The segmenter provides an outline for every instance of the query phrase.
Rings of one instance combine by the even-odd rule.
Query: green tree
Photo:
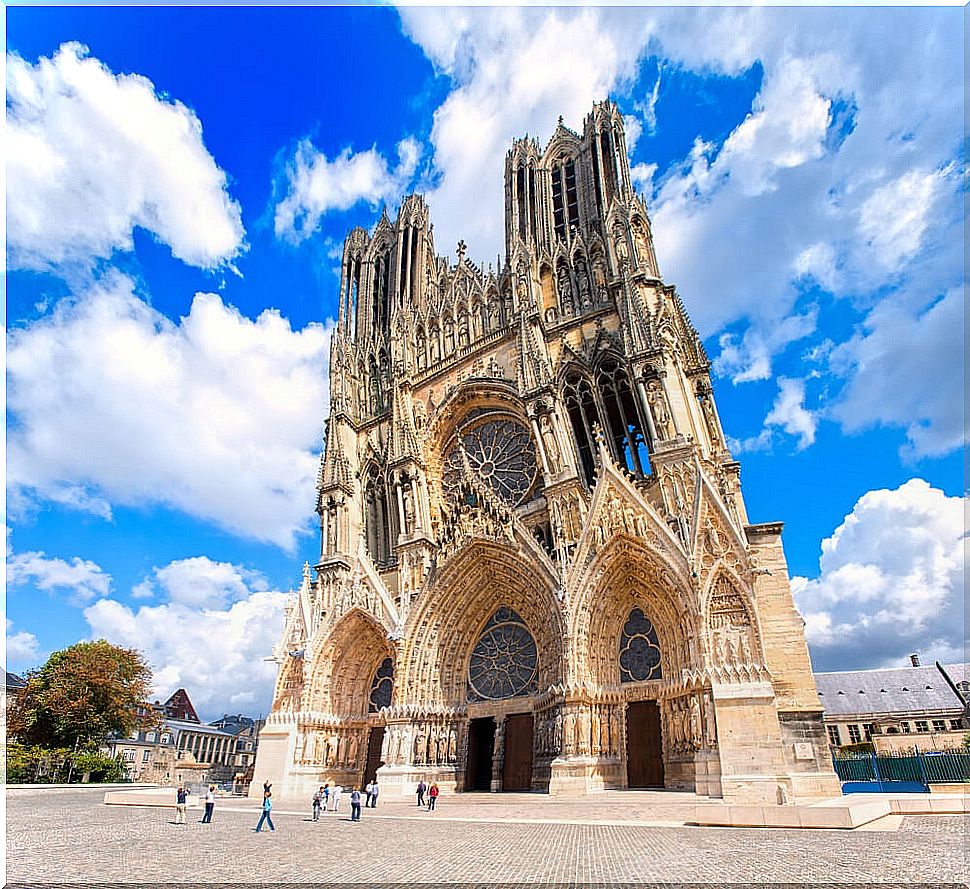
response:
[[[149,721],[137,714],[138,705],[148,697],[152,673],[140,652],[100,641],[82,642],[52,654],[42,668],[28,673],[26,686],[10,704],[8,715],[8,733],[24,744],[44,747],[93,748],[100,744],[112,733],[127,734]]]

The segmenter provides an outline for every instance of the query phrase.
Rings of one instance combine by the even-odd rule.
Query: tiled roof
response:
[[[10,673],[9,671],[6,671],[6,690],[18,690],[24,688],[27,684],[25,680],[15,674]]]
[[[962,711],[963,705],[936,666],[921,666],[889,669],[814,673],[817,688],[826,716],[852,715],[872,715],[919,711]],[[969,665],[958,664],[944,667],[955,683],[967,674]]]

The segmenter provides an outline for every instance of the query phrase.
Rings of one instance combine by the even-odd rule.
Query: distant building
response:
[[[920,666],[916,656],[912,666],[902,668],[816,673],[815,677],[820,699],[825,709],[823,716],[830,747],[835,748],[871,741],[879,751],[938,750],[960,747],[970,724],[967,702],[970,691],[970,664]]]
[[[240,715],[226,715],[210,724],[202,723],[185,689],[179,689],[164,703],[146,704],[139,708],[139,715],[147,716],[153,711],[160,718],[156,725],[135,730],[129,737],[112,739],[108,744],[109,752],[124,762],[129,780],[165,784],[188,783],[203,783],[232,784],[235,790],[244,790],[252,771],[262,720]]]

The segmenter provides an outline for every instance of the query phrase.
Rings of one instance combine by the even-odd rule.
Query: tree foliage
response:
[[[8,710],[8,734],[25,744],[51,748],[64,747],[90,747],[102,743],[111,733],[128,734],[144,720],[137,713],[138,706],[150,693],[151,671],[140,652],[100,641],[82,642],[52,654],[42,668],[28,673],[26,687],[11,701]]]

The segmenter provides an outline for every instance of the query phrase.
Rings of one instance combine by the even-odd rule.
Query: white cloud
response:
[[[41,58],[34,66],[13,53],[7,56],[7,233],[11,266],[38,270],[72,262],[86,265],[117,250],[131,250],[133,229],[141,226],[170,247],[174,255],[187,263],[209,269],[229,263],[243,248],[244,233],[239,205],[228,195],[226,175],[217,165],[202,141],[202,125],[192,109],[159,94],[150,80],[134,74],[114,74],[78,43],[66,43],[50,58]]]
[[[178,602],[132,608],[111,599],[102,599],[83,610],[93,638],[104,638],[113,643],[137,648],[144,653],[153,670],[154,696],[163,699],[177,687],[185,687],[197,708],[210,719],[224,712],[239,710],[255,714],[269,712],[276,672],[275,664],[265,662],[283,629],[283,609],[288,597],[285,593],[263,590],[250,591],[227,607],[194,607]],[[178,590],[191,586],[190,565],[180,563]],[[184,561],[203,569],[199,582],[203,587],[210,582],[206,559]],[[236,568],[240,577],[246,577],[246,569]]]
[[[916,477],[894,490],[873,490],[863,495],[833,534],[822,542],[819,577],[813,581],[802,577],[791,578],[796,601],[806,621],[806,634],[812,650],[816,669],[862,668],[902,663],[911,651],[942,652],[947,657],[966,647],[963,617],[963,595],[964,499],[948,496]]]
[[[316,150],[308,139],[301,140],[285,169],[287,195],[276,205],[274,225],[276,235],[298,243],[318,230],[322,216],[332,210],[346,210],[361,200],[375,206],[382,201],[391,204],[397,202],[414,175],[421,152],[420,144],[411,136],[397,144],[398,162],[393,170],[375,147],[355,154],[348,147],[332,160]]]
[[[814,443],[817,425],[817,417],[815,413],[804,408],[805,392],[804,380],[779,377],[779,392],[771,410],[765,418],[765,427],[777,426],[790,435],[798,437],[797,449],[802,450]]]
[[[69,561],[59,558],[50,558],[40,551],[7,554],[6,581],[10,587],[28,584],[46,592],[66,591],[77,601],[89,601],[99,596],[107,596],[113,579],[96,563],[75,556]]]
[[[38,665],[41,658],[39,642],[35,635],[26,631],[10,632],[13,627],[13,623],[10,619],[6,619],[5,647],[6,655],[5,667],[32,667]]]
[[[944,170],[931,171],[909,170],[897,179],[874,190],[859,209],[859,232],[874,252],[876,260],[889,271],[896,272],[919,252],[935,204],[953,167],[949,163]]]
[[[323,413],[327,404],[328,327],[316,323],[296,332],[277,311],[267,310],[251,321],[213,294],[197,293],[188,314],[175,324],[136,296],[130,279],[115,273],[75,300],[61,301],[49,315],[7,335],[8,448],[8,487],[14,507],[42,497],[110,516],[110,504],[164,504],[219,525],[237,534],[293,548],[296,536],[308,531]]]
[[[802,313],[789,315],[767,330],[756,327],[748,328],[740,339],[735,334],[725,333],[719,338],[720,352],[714,363],[715,372],[723,376],[730,376],[734,384],[769,379],[772,375],[772,356],[782,351],[787,345],[810,336],[816,330],[817,308],[812,307]]]
[[[857,432],[872,425],[887,424],[905,427],[908,443],[902,452],[905,457],[941,456],[962,446],[965,434],[965,408],[962,389],[962,369],[964,365],[964,295],[961,288],[954,287],[927,309],[914,311],[897,299],[886,299],[870,312],[865,321],[864,330],[833,350],[830,360],[833,369],[849,377],[850,382],[830,413],[848,432]]]
[[[261,573],[229,563],[212,561],[205,555],[171,562],[163,568],[153,568],[153,579],[146,579],[133,590],[136,599],[154,595],[156,585],[170,602],[196,608],[219,608],[247,597],[252,590],[263,591],[268,587]]]

